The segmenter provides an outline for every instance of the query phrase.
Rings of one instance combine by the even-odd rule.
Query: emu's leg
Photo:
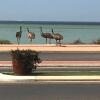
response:
[[[30,39],[30,43],[32,44],[32,39]]]
[[[18,40],[18,44],[20,44],[20,37]]]
[[[19,44],[19,39],[17,37],[17,44]]]
[[[46,45],[47,43],[47,37],[46,39]]]
[[[60,39],[59,42],[60,44]]]
[[[57,45],[57,39],[56,41],[56,47]]]
[[[59,39],[59,44],[61,47],[61,41]]]
[[[17,43],[19,46],[19,38],[17,38]],[[18,47],[17,45],[17,49],[18,51]]]
[[[49,44],[51,44],[51,37],[49,40]]]

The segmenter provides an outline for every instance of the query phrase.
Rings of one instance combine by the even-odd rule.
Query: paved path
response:
[[[24,45],[19,45],[13,44],[11,45],[0,45],[0,51],[7,51],[19,49],[23,50],[24,49],[28,49],[44,52],[99,52],[100,50],[100,45],[91,45],[93,44],[89,45],[67,45],[57,46],[54,44],[49,45],[51,44],[43,44],[31,45],[27,44],[29,45],[24,44],[26,45],[22,44]]]
[[[72,67],[78,66],[76,67],[80,66],[79,67],[87,66],[90,67],[88,66],[93,67],[100,67],[100,61],[42,61],[42,63],[38,64],[40,67],[47,67],[45,66],[52,67],[60,67],[58,66],[63,67],[67,67],[74,66]],[[12,66],[12,62],[10,61],[0,61],[0,66]]]
[[[0,100],[100,100],[100,84],[72,84],[60,83],[62,84],[56,83],[49,84],[47,83],[41,84],[36,82],[34,85],[34,83],[30,84],[14,84],[16,83],[12,84],[0,84]]]
[[[86,83],[99,83],[100,85],[100,76],[95,75],[97,76],[22,76],[8,75],[0,73],[0,83],[28,83],[32,82],[30,83],[39,82],[60,82],[58,83],[63,82],[61,83],[65,82],[70,83],[75,83],[73,84],[77,83],[81,83],[79,84],[83,83],[81,84]]]

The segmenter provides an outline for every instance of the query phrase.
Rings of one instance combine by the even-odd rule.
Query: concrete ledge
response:
[[[7,82],[7,81],[12,82],[16,81],[14,82],[19,81],[23,81],[27,80],[28,82],[28,80],[37,81],[96,81],[100,82],[100,76],[20,76],[8,75],[0,73],[0,81]]]

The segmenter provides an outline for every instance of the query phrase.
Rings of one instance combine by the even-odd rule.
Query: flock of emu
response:
[[[47,33],[49,32],[44,33],[42,30],[42,26],[41,28],[40,26],[41,36],[46,39],[46,45],[47,43],[47,39],[49,39],[49,44],[51,44],[51,39],[55,39],[56,41],[56,45],[59,44],[61,44],[61,40],[63,40],[63,36],[62,35],[58,33],[54,33],[53,29],[52,28],[52,33]],[[32,43],[32,39],[35,39],[35,33],[29,31],[29,28],[27,28],[28,34],[27,35],[30,40],[31,44]],[[22,31],[22,26],[20,26],[20,31],[18,32],[16,32],[17,43],[19,44],[20,42]]]

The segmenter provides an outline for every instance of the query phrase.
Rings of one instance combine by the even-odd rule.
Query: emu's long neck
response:
[[[20,26],[20,33],[22,33],[22,26]]]
[[[29,33],[29,29],[27,28],[28,33]]]
[[[53,28],[52,30],[52,34],[54,34]]]
[[[40,27],[41,34],[43,34],[42,27]]]

